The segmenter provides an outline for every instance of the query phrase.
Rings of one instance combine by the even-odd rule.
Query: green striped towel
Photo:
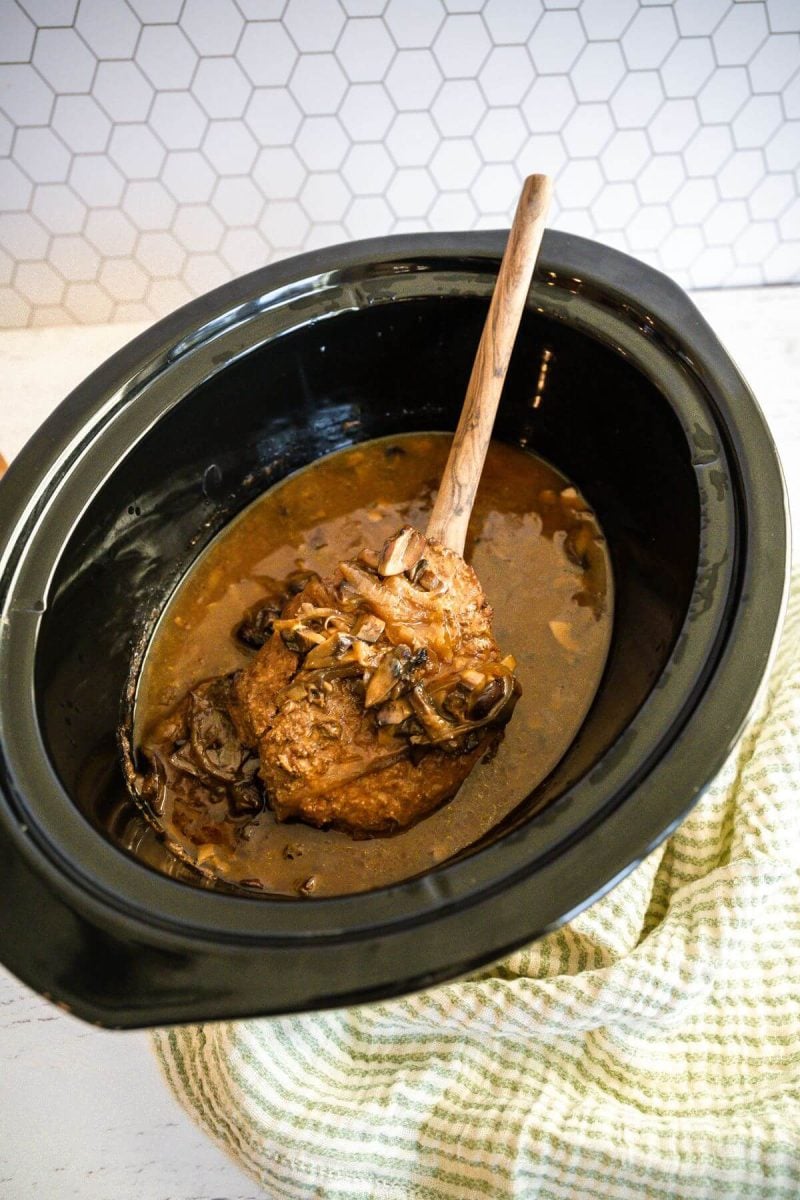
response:
[[[704,1200],[719,1197],[800,1198],[800,577],[796,578],[780,651],[761,709],[709,791],[676,833],[613,891],[570,924],[478,976],[422,995],[371,1007],[305,1016],[158,1031],[154,1036],[159,1058],[174,1092],[207,1131],[232,1153],[271,1198],[366,1198],[370,1200],[466,1200],[515,1197],[573,1200],[590,1197]]]

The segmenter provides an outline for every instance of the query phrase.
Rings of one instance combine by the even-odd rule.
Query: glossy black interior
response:
[[[173,586],[217,529],[270,482],[345,443],[405,430],[453,428],[487,307],[484,298],[438,297],[365,308],[300,328],[250,352],[189,394],[140,439],[99,490],[60,558],[40,632],[36,681],[45,743],[60,778],[87,817],[116,840],[190,882],[194,880],[147,833],[127,797],[117,759],[115,728],[130,666],[132,644],[142,641]],[[496,437],[535,448],[577,483],[600,515],[612,551],[616,590],[615,633],[604,682],[580,736],[552,777],[536,790],[505,825],[516,825],[575,781],[617,739],[659,676],[686,615],[698,561],[699,497],[686,437],[667,401],[632,365],[596,340],[534,312],[526,314],[497,421]]]

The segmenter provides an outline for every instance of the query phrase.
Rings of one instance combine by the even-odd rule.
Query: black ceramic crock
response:
[[[784,603],[787,550],[785,494],[775,450],[754,399],[715,336],[684,293],[662,275],[611,249],[565,234],[547,233],[497,421],[497,438],[534,448],[577,482],[595,508],[608,536],[616,580],[615,628],[607,669],[591,712],[565,760],[485,843],[415,879],[362,895],[294,901],[223,894],[162,873],[138,857],[114,742],[131,662],[177,582],[220,527],[272,482],[334,448],[401,430],[453,429],[505,239],[502,232],[397,237],[329,249],[261,269],[184,307],[121,350],[69,396],[17,457],[0,490],[0,959],[23,980],[90,1021],[121,1027],[288,1012],[371,1001],[436,984],[486,964],[564,922],[615,884],[677,825],[715,774],[742,728],[769,663]]]

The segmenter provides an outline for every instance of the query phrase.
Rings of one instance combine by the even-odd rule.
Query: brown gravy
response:
[[[363,891],[412,877],[464,850],[490,831],[535,788],[563,756],[587,713],[604,667],[612,626],[612,582],[606,542],[581,496],[557,470],[527,452],[494,442],[489,450],[464,556],[473,564],[494,611],[494,632],[501,647],[515,656],[523,693],[495,758],[477,767],[452,801],[411,828],[388,837],[357,840],[342,832],[277,821],[269,810],[243,821],[216,814],[215,842],[199,845],[186,835],[180,796],[168,796],[163,819],[168,841],[205,872],[256,895],[325,896]],[[378,547],[405,522],[423,529],[450,444],[449,434],[391,436],[335,453],[281,482],[251,505],[209,547],[170,601],[149,647],[137,693],[135,738],[145,748],[151,730],[196,682],[244,666],[251,653],[232,636],[245,611],[264,594],[264,578],[281,579],[299,567],[329,575],[340,560],[354,557],[364,545]]]

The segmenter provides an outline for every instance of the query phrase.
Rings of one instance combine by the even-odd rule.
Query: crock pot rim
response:
[[[717,340],[684,293],[662,275],[615,251],[569,235],[547,232],[539,271],[576,272],[576,280],[597,279],[606,293],[651,314],[656,329],[663,329],[675,340],[700,377],[706,375],[729,400],[727,432],[737,457],[737,468],[760,486],[748,489],[754,508],[744,552],[741,586],[745,599],[734,617],[738,637],[728,637],[715,677],[732,675],[736,708],[717,713],[720,740],[717,752],[704,760],[704,780],[687,782],[686,800],[670,807],[670,820],[665,824],[662,810],[656,809],[648,823],[639,791],[637,838],[619,841],[616,854],[604,855],[603,882],[584,883],[585,896],[576,900],[572,910],[562,910],[568,895],[547,885],[545,875],[574,856],[583,840],[567,848],[554,862],[540,864],[535,874],[540,902],[532,910],[529,895],[525,905],[530,938],[567,919],[575,907],[588,903],[631,868],[680,821],[723,760],[749,712],[761,674],[750,655],[746,671],[736,660],[736,642],[748,627],[758,643],[757,663],[767,664],[784,599],[787,549],[784,491],[774,446],[753,398]],[[260,269],[193,302],[139,336],[80,385],[28,444],[0,490],[0,532],[25,496],[25,470],[55,462],[62,447],[128,374],[159,352],[168,341],[175,345],[189,333],[194,345],[204,329],[212,331],[221,311],[230,312],[271,291],[324,271],[395,259],[499,259],[506,236],[504,230],[477,234],[407,235],[327,249]],[[331,906],[357,906],[359,897],[342,897],[301,906],[307,913],[329,908],[332,935],[370,936],[387,931],[373,923],[361,932],[335,917]],[[192,894],[213,906],[258,906],[268,927],[265,907],[286,902],[243,899],[194,890]],[[30,838],[19,834],[19,822],[8,812],[7,828],[27,854],[33,851]],[[221,931],[200,921],[192,931],[181,926],[180,935],[217,937]],[[685,729],[668,753],[675,754],[691,740],[691,728]],[[152,885],[186,892],[186,885],[160,877]],[[762,592],[756,605],[746,587],[758,575]],[[470,904],[491,897],[491,886],[466,899]],[[13,794],[13,783],[0,765],[0,782]],[[617,810],[602,826],[607,833],[622,814]],[[747,421],[736,420],[736,409],[743,401]],[[630,292],[631,271],[635,273],[636,295]],[[379,891],[397,893],[408,884]],[[709,705],[715,697],[702,696],[700,703]]]

